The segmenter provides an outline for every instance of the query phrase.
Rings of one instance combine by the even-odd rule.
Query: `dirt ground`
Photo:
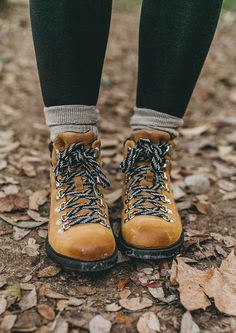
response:
[[[161,333],[180,332],[181,320],[185,310],[180,301],[178,287],[170,283],[171,262],[143,262],[129,261],[121,256],[116,267],[109,272],[89,275],[75,275],[60,271],[45,255],[44,243],[46,235],[48,211],[49,180],[48,131],[44,123],[42,103],[33,50],[27,5],[13,5],[0,11],[0,213],[0,292],[7,294],[7,304],[0,302],[0,332],[51,332],[62,333],[95,332],[109,332],[109,328],[105,328],[94,330],[90,321],[98,314],[112,324],[111,332],[137,332],[137,323],[142,314],[150,310],[159,317]],[[177,200],[186,233],[186,241],[182,255],[191,259],[196,267],[204,270],[212,266],[218,266],[231,250],[235,248],[236,226],[236,130],[236,75],[235,68],[236,12],[223,12],[215,39],[185,117],[185,125],[178,140],[176,155],[173,165],[173,178]],[[119,227],[121,204],[120,199],[121,175],[118,167],[122,159],[122,142],[129,134],[129,119],[135,99],[139,8],[114,9],[112,26],[99,100],[99,104],[102,116],[99,124],[104,147],[103,156],[104,164],[112,185],[108,193],[112,221],[116,233]],[[193,319],[202,332],[236,332],[235,318],[220,312],[213,304],[205,310],[192,311]],[[140,297],[151,299],[151,307],[132,311],[119,306],[120,299]],[[151,294],[147,283],[151,280],[159,282],[166,297],[161,300]],[[203,189],[198,190],[190,184],[192,175],[196,175],[198,184],[202,182]],[[25,228],[18,228],[16,223],[28,223]],[[40,197],[36,204],[34,194],[39,192]],[[29,229],[35,221],[40,227]],[[155,332],[158,330],[144,331],[139,332]]]

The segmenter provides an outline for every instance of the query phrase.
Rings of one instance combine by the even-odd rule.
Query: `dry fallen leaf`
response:
[[[160,332],[160,323],[158,318],[155,313],[150,311],[143,314],[139,319],[137,325],[137,329],[139,333],[153,333]]]
[[[176,284],[175,280],[179,285],[180,300],[182,304],[187,310],[192,311],[198,309],[205,309],[211,304],[209,300],[205,294],[202,287],[203,281],[207,280],[206,272],[201,271],[191,267],[191,266],[187,265],[181,257],[177,258],[177,263],[173,262],[170,279],[172,283]]]
[[[121,305],[120,307],[119,305],[115,303],[111,303],[111,304],[106,305],[105,310],[109,312],[116,312],[120,310],[121,309]]]
[[[141,298],[142,297],[134,297],[136,298],[131,298],[129,299],[125,298],[120,300],[119,302],[122,307],[128,310],[133,311],[137,311],[146,308],[151,307],[153,303],[151,300],[145,297]]]
[[[4,313],[7,307],[7,302],[4,296],[0,296],[0,315]]]
[[[8,314],[10,315],[5,315],[1,323],[0,328],[0,332],[5,333],[10,333],[16,321],[17,317],[17,315]]]
[[[27,246],[24,247],[22,251],[23,254],[27,254],[29,256],[33,257],[39,255],[39,251],[38,250],[40,246],[41,245],[37,244],[35,239],[34,238],[30,238],[29,237]]]
[[[128,278],[122,278],[122,280],[121,278],[117,284],[117,288],[120,290],[124,288],[130,281],[130,279]]]
[[[0,277],[0,288],[1,288],[5,285],[7,284],[8,275],[6,274],[1,274]]]
[[[43,286],[43,287],[40,288],[40,296],[44,296],[49,298],[58,299],[68,299],[69,297],[59,293],[55,292],[52,290],[48,288]]]
[[[182,318],[181,323],[181,328],[180,333],[200,333],[200,330],[198,326],[193,320],[190,312],[186,311],[188,312],[185,312]]]
[[[205,309],[211,304],[209,298],[214,300],[215,304],[219,311],[229,315],[236,316],[236,258],[233,251],[232,251],[227,258],[223,260],[219,268],[212,268],[205,271],[201,271],[186,264],[182,258],[177,258],[178,264],[174,264],[171,274],[171,281],[177,281],[179,285],[180,298],[181,302],[186,309],[190,311],[200,309]]]
[[[45,268],[38,272],[38,277],[52,277],[57,275],[61,270],[61,268],[57,266],[51,266],[53,265],[49,266]]]
[[[55,318],[55,313],[53,309],[54,308],[52,308],[46,304],[38,304],[37,306],[37,310],[42,317],[50,321],[54,320]]]
[[[52,329],[50,329],[50,333],[68,333],[69,327],[68,323],[63,319],[60,317],[56,320],[54,328]]]
[[[25,229],[16,227],[15,225],[13,228],[14,231],[13,236],[14,241],[15,240],[18,241],[22,239],[30,233],[30,230]]]
[[[28,200],[25,196],[18,194],[14,195],[10,195],[4,198],[1,198],[0,201],[0,212],[2,213],[6,212],[10,212],[14,211],[21,210],[28,208]]]
[[[202,134],[208,130],[209,129],[209,125],[203,125],[198,127],[184,128],[180,129],[180,133],[184,136],[189,137],[198,136]]]
[[[210,212],[209,211],[210,206],[208,202],[202,200],[202,201],[197,202],[195,205],[195,206],[200,213],[206,215]]]
[[[34,221],[45,223],[48,222],[48,218],[46,217],[41,216],[38,212],[32,210],[28,210],[27,213]]]
[[[30,229],[35,228],[42,225],[43,223],[44,225],[47,221],[42,222],[30,221],[24,222],[26,221],[14,221],[14,220],[9,218],[9,217],[2,214],[0,214],[0,218],[4,221],[11,225],[15,226],[19,228],[23,228]]]
[[[121,298],[128,298],[130,296],[131,292],[130,290],[126,289],[125,289],[119,292],[120,299]]]
[[[24,295],[19,303],[19,305],[22,311],[28,310],[29,309],[37,305],[37,295],[36,290],[34,287],[28,294]]]
[[[209,178],[207,175],[203,174],[194,174],[196,175],[188,176],[185,179],[185,183],[186,185],[193,193],[198,194],[203,194],[208,192],[210,188],[210,183]]]
[[[32,210],[38,210],[39,208],[39,206],[41,206],[46,203],[48,199],[47,200],[48,195],[48,191],[44,190],[39,190],[41,191],[37,191],[30,195],[29,200],[29,209]]]
[[[154,287],[156,288],[150,287],[148,287],[148,290],[153,297],[158,299],[160,300],[164,298],[165,297],[163,288],[160,286],[158,287]]]
[[[90,320],[89,325],[89,329],[90,333],[110,333],[112,324],[111,323],[111,322],[107,320],[100,315],[96,315],[93,319]]]

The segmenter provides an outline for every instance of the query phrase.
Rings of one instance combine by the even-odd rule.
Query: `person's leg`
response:
[[[127,256],[142,259],[159,259],[170,258],[180,251],[183,241],[183,229],[175,201],[171,183],[171,152],[174,148],[173,139],[178,133],[178,128],[181,124],[184,113],[209,48],[216,26],[221,6],[221,0],[143,0],[140,31],[139,66],[137,100],[134,115],[131,120],[133,131],[130,139],[126,141],[124,154],[125,158],[121,165],[126,180],[123,187],[123,210],[121,228],[120,247]]]
[[[45,108],[46,121],[51,130],[51,134],[52,140],[59,132],[70,131],[82,132],[95,127],[97,118],[97,114],[96,105],[99,91],[100,81],[109,30],[112,4],[112,0],[38,0],[30,0],[30,10],[33,36],[40,79]]]
[[[215,31],[221,8],[222,0],[143,0],[140,27],[139,52],[139,62],[137,96],[136,106],[134,115],[130,123],[134,129],[147,127],[165,129],[176,135],[176,129],[182,122],[182,118],[201,70],[212,40]]]
[[[50,128],[52,142],[49,146],[51,154],[50,178],[51,182],[51,203],[48,236],[46,240],[46,252],[50,258],[65,269],[81,272],[103,270],[112,267],[117,259],[117,252],[115,240],[109,221],[107,204],[104,200],[103,188],[109,185],[108,180],[103,172],[100,161],[100,142],[96,134],[96,123],[97,117],[96,106],[110,22],[112,0],[30,0],[32,28],[40,79],[45,106],[45,115],[47,124]]]

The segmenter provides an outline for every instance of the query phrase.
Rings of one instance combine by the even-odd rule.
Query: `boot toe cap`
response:
[[[136,216],[128,222],[123,224],[122,229],[122,236],[126,243],[138,248],[164,248],[172,245],[176,243],[180,239],[182,231],[182,226],[180,221],[176,221],[173,223],[168,222],[160,218],[151,216]]]
[[[71,228],[66,231],[61,235],[57,235],[51,240],[49,234],[49,242],[55,251],[60,254],[71,258],[81,260],[92,261],[104,259],[109,257],[113,255],[115,250],[115,241],[114,236],[111,230],[101,225],[97,224],[89,224],[85,225],[78,225]]]

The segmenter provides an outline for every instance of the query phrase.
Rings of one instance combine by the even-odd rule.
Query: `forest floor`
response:
[[[146,262],[130,261],[120,255],[118,265],[108,272],[88,275],[77,275],[63,272],[46,257],[44,245],[46,235],[49,206],[49,175],[48,132],[44,122],[41,97],[32,43],[27,6],[16,4],[0,10],[0,227],[0,332],[75,333],[89,331],[93,333],[128,332],[154,333],[159,331],[167,333],[183,332],[236,332],[235,303],[236,296],[235,283],[228,296],[228,304],[224,304],[222,293],[217,299],[204,291],[205,301],[209,303],[207,309],[201,311],[201,305],[196,305],[190,316],[186,309],[193,310],[185,298],[183,284],[179,294],[177,282],[181,283],[181,276],[169,278],[172,262]],[[185,116],[185,125],[178,140],[176,156],[173,165],[173,177],[175,194],[185,230],[186,240],[182,255],[186,264],[185,276],[186,284],[193,282],[187,269],[207,272],[220,264],[236,246],[236,100],[236,56],[235,51],[236,29],[236,12],[223,12],[212,47]],[[115,231],[119,228],[121,205],[120,199],[121,175],[118,167],[122,159],[122,141],[129,136],[129,119],[135,99],[139,7],[120,8],[116,6],[113,15],[111,32],[100,94],[99,105],[102,116],[99,124],[102,140],[104,165],[112,185],[107,195],[110,207],[111,217]],[[197,282],[189,287],[189,298],[195,301],[202,292],[193,293]],[[180,259],[176,265],[184,264]],[[191,328],[186,330],[188,323]]]

